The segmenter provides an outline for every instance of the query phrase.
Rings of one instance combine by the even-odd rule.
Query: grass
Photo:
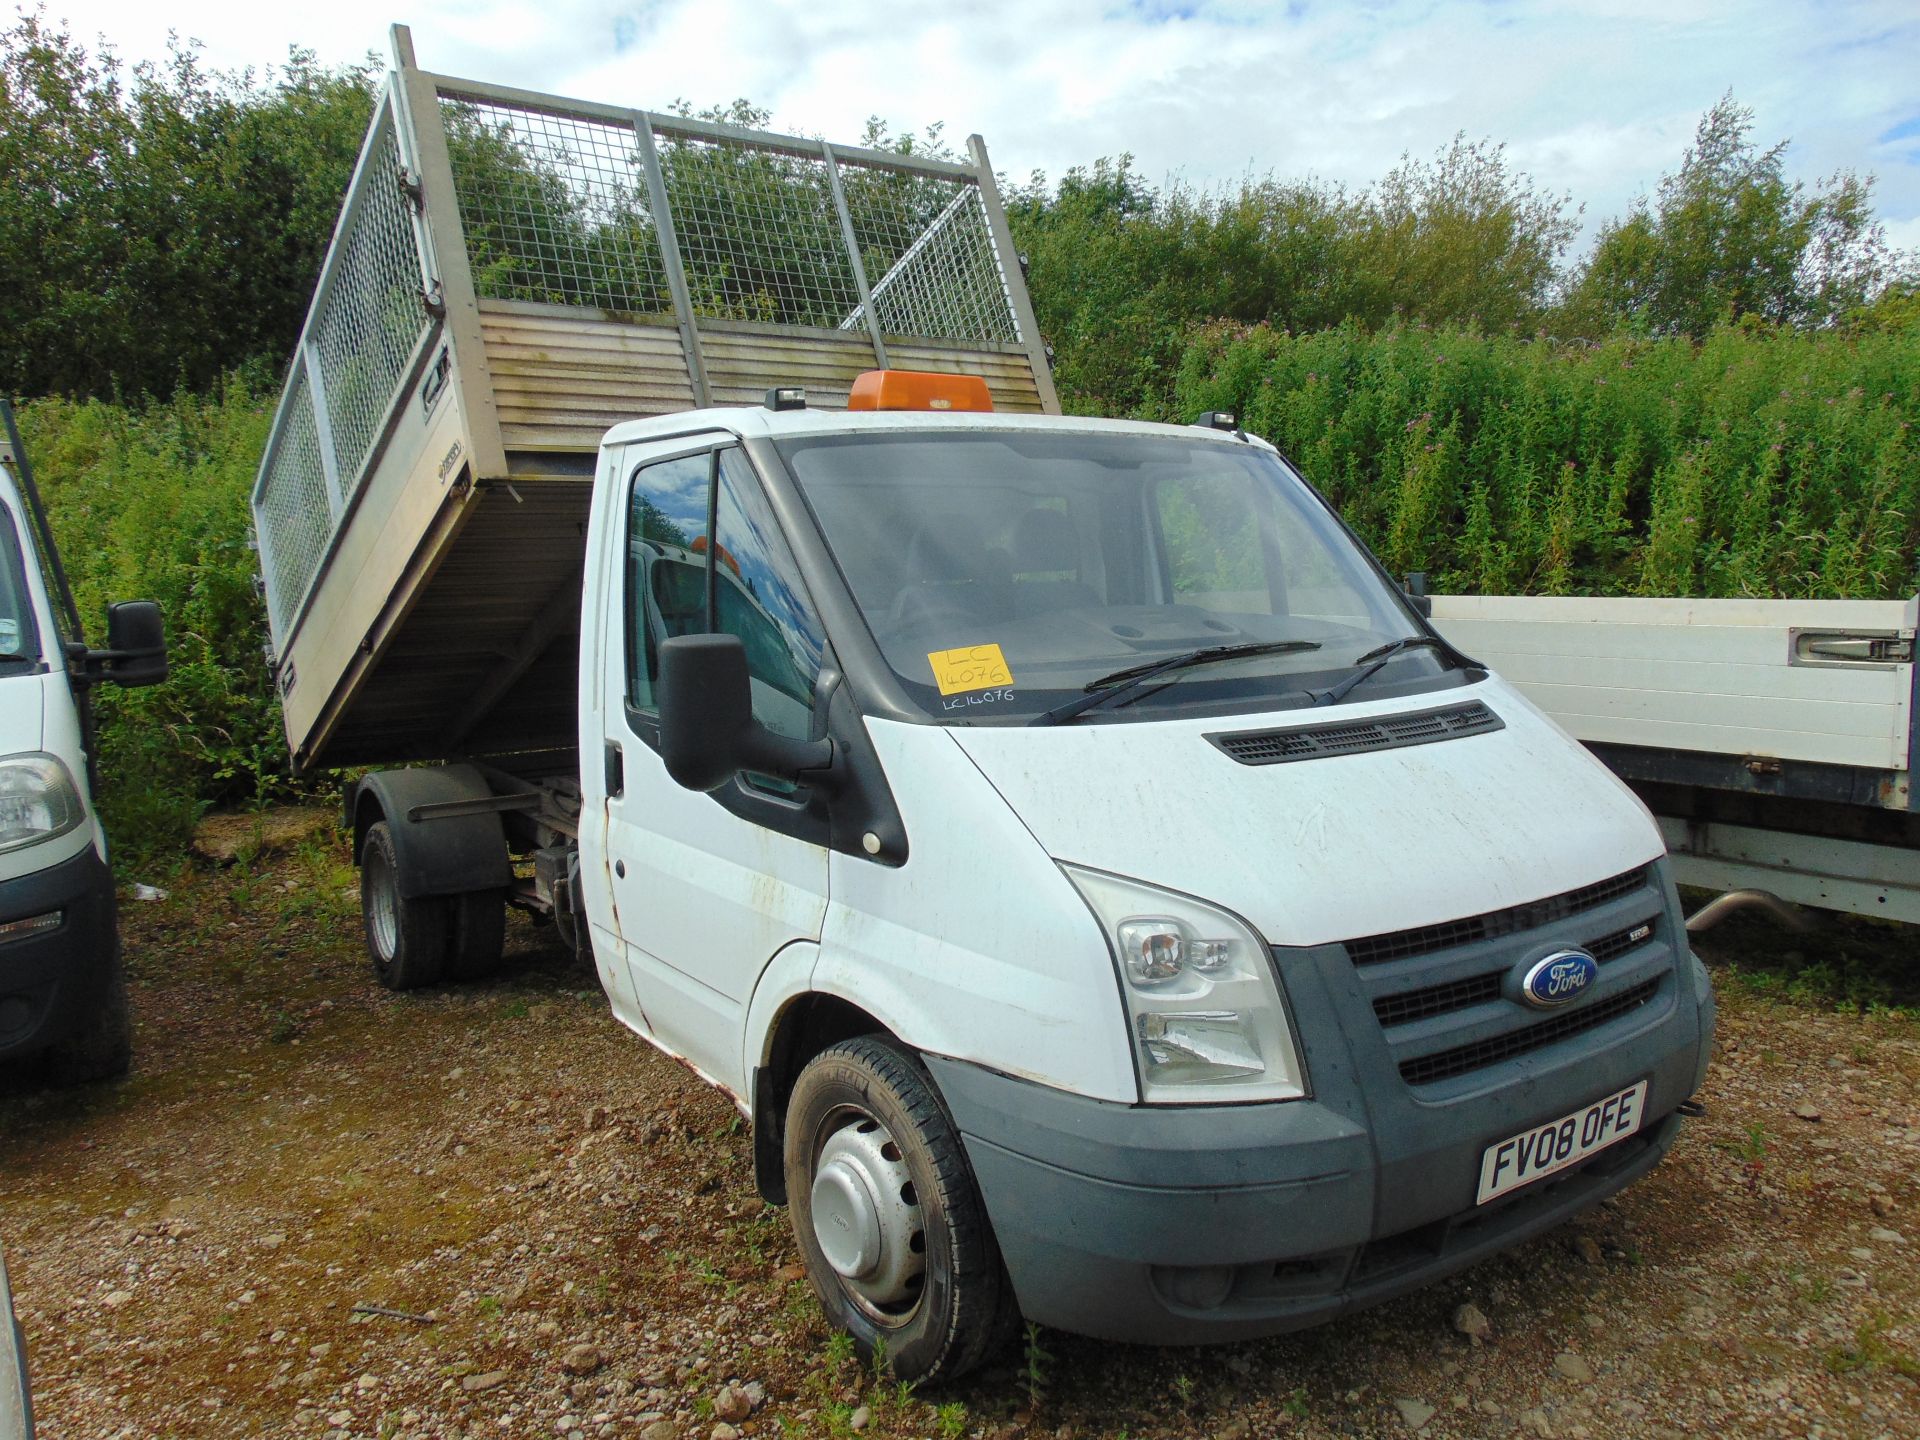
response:
[[[1737,1141],[1723,1142],[1734,1155],[1746,1165],[1756,1167],[1763,1165],[1768,1153],[1767,1135],[1763,1125],[1756,1123],[1748,1126],[1743,1137]]]
[[[1053,1355],[1043,1344],[1041,1327],[1029,1322],[1025,1327],[1020,1380],[1029,1408],[1037,1413],[1045,1401],[1050,1384]]]
[[[1833,1347],[1822,1357],[1826,1368],[1836,1376],[1880,1370],[1886,1370],[1908,1379],[1920,1379],[1920,1359],[1894,1346],[1887,1338],[1894,1322],[1884,1313],[1878,1313],[1857,1326],[1853,1345]]]
[[[1692,942],[1711,966],[1715,983],[1768,1003],[1842,1013],[1871,1015],[1898,1027],[1920,1021],[1920,926],[1854,915],[1814,912],[1818,929],[1812,934],[1793,933],[1761,915],[1735,914]],[[1851,1046],[1856,1064],[1871,1061],[1872,1037],[1858,1037]],[[1687,901],[1704,900],[1705,892],[1688,890]]]

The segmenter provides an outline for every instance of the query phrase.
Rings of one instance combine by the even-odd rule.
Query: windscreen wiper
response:
[[[1414,648],[1434,648],[1452,655],[1456,654],[1448,643],[1436,636],[1424,634],[1400,638],[1369,650],[1354,661],[1355,671],[1336,685],[1324,691],[1309,691],[1314,707],[1336,704],[1356,687],[1376,673],[1397,655]]]
[[[1136,690],[1146,682],[1161,675],[1223,659],[1262,654],[1292,653],[1320,649],[1320,643],[1303,639],[1210,646],[1182,653],[1160,661],[1150,662],[1118,670],[1089,682],[1082,695],[1037,715],[1027,723],[1032,726],[1053,725],[1065,722],[1088,710],[1108,703]]]

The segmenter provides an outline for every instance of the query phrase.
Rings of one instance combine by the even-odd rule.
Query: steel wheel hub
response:
[[[398,895],[394,876],[386,865],[377,861],[363,865],[362,882],[367,891],[366,910],[375,946],[383,961],[390,961],[398,949]]]
[[[854,1117],[828,1137],[818,1157],[811,1193],[812,1224],[821,1252],[856,1301],[877,1318],[897,1320],[917,1302],[924,1277],[924,1231],[917,1194],[898,1146],[880,1123],[865,1115]]]

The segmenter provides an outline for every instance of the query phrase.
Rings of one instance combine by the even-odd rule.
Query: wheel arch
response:
[[[783,1001],[766,1033],[761,1059],[752,1071],[753,1151],[756,1187],[762,1198],[773,1204],[787,1203],[783,1158],[786,1106],[801,1071],[818,1054],[841,1041],[865,1035],[881,1035],[903,1045],[909,1044],[894,1029],[867,1009],[842,996],[819,990],[804,990]]]
[[[418,806],[491,798],[494,793],[481,771],[468,764],[373,772],[350,785],[344,798],[345,820],[352,833],[355,859],[358,864],[367,830],[384,819],[393,840],[398,889],[404,899],[507,888],[514,878],[504,825],[498,813],[481,813],[429,820],[410,820],[409,813]]]

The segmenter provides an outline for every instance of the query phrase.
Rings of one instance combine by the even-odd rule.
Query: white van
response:
[[[89,688],[102,681],[144,686],[165,679],[166,666],[159,608],[149,601],[128,602],[108,607],[109,649],[88,650],[40,507],[9,402],[0,397],[0,659],[0,1068],[29,1068],[56,1083],[77,1083],[125,1074],[130,1059],[131,1033],[117,931],[115,897],[105,835],[96,812]]]

